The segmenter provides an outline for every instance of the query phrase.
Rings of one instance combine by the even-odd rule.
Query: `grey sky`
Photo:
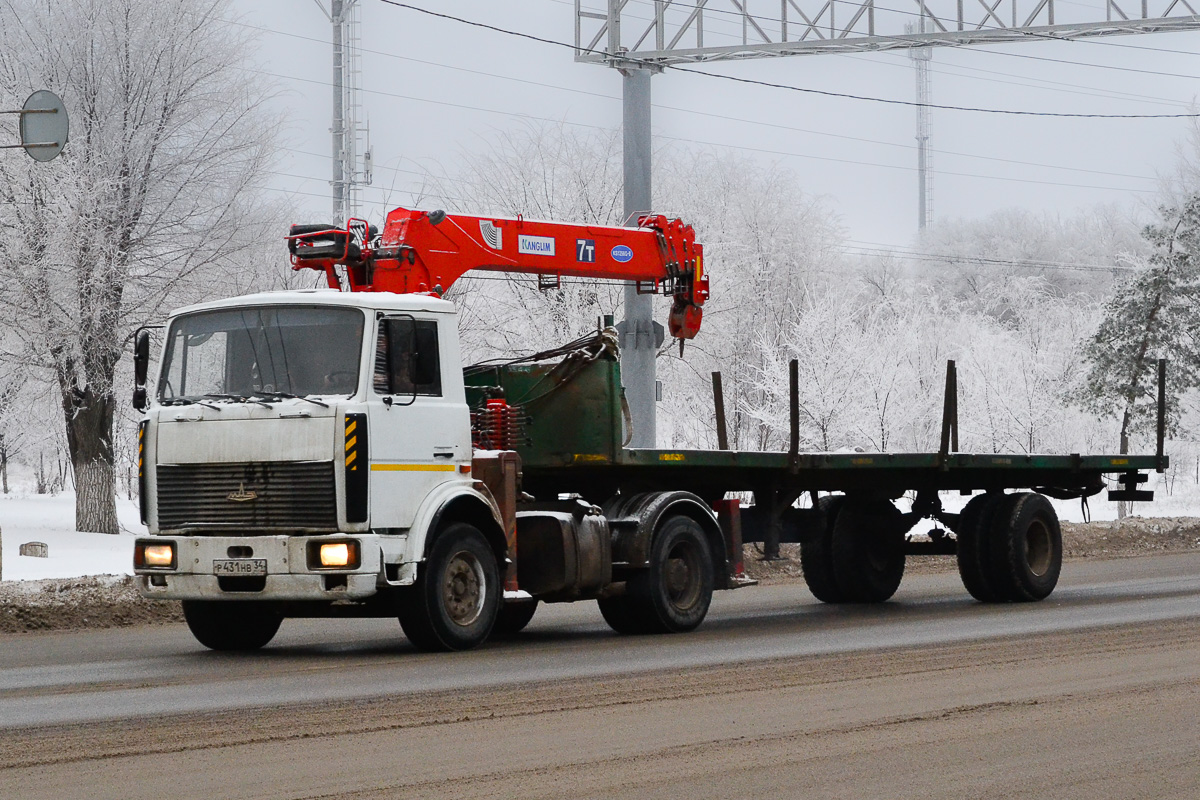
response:
[[[574,62],[568,50],[465,27],[372,0],[363,0],[363,96],[375,157],[375,187],[365,192],[367,215],[379,220],[386,206],[411,203],[426,168],[453,170],[462,151],[480,148],[494,131],[520,126],[522,117],[610,128],[620,125],[620,79],[612,69]],[[793,171],[807,192],[828,197],[855,243],[908,244],[916,230],[915,109],[735,84],[700,76],[668,73],[654,77],[654,130],[664,146],[731,150]],[[1078,120],[1002,116],[937,110],[933,114],[936,219],[979,215],[1008,206],[1064,212],[1100,202],[1134,206],[1153,202],[1159,176],[1169,171],[1190,123],[1186,120]],[[1041,111],[1126,114],[1185,113],[1199,90],[1200,32],[935,49],[932,78],[934,103]],[[246,24],[262,28],[259,62],[281,87],[289,118],[289,145],[275,183],[311,203],[313,218],[329,216],[330,26],[312,0],[235,0]],[[907,54],[793,56],[704,66],[704,70],[843,93],[913,100],[915,79]],[[410,0],[416,5],[564,42],[574,41],[573,0]],[[1084,12],[1090,3],[1058,1],[1059,19]],[[720,43],[721,27],[716,21],[707,28],[710,43]],[[879,7],[909,8],[911,1],[880,0]]]

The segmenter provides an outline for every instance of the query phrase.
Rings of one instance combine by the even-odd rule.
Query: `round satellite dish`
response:
[[[39,90],[31,94],[24,104],[20,118],[19,128],[21,144],[32,158],[40,162],[50,161],[60,154],[68,140],[69,123],[67,111],[61,99],[55,93],[45,90]]]

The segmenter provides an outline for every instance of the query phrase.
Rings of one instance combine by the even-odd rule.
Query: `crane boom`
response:
[[[674,301],[669,320],[670,334],[681,339],[692,339],[700,328],[703,304],[709,297],[709,283],[703,269],[702,246],[696,243],[692,227],[661,215],[642,215],[636,228],[461,215],[396,208],[388,214],[382,234],[362,220],[350,220],[344,230],[325,225],[293,225],[288,240],[293,268],[324,271],[330,287],[349,291],[442,294],[460,277],[470,270],[488,270],[558,277],[567,276],[636,281],[640,290],[671,295]]]

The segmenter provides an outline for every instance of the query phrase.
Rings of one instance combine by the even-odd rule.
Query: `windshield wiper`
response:
[[[258,404],[269,408],[269,404],[244,394],[218,393],[209,393],[204,395],[205,398],[221,399],[239,402],[246,402]]]
[[[220,407],[210,403],[205,402],[201,399],[185,397],[178,397],[164,403],[164,405],[182,405],[197,404],[204,407],[220,411]]]
[[[289,399],[299,399],[307,402],[312,403],[324,408],[329,408],[329,404],[307,397],[299,396],[291,393],[278,391],[273,391],[253,390],[252,394],[276,400]]]

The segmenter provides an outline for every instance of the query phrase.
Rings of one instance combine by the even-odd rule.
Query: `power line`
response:
[[[915,260],[932,261],[946,263],[970,263],[974,264],[1018,267],[1024,269],[1041,269],[1082,271],[1111,273],[1115,271],[1132,272],[1136,269],[1128,266],[1064,262],[1035,259],[1009,259],[985,256],[930,252],[878,243],[847,239],[848,243],[855,246],[853,254],[849,248],[843,251],[854,255],[880,257],[891,256]]]
[[[619,96],[537,81],[406,56],[395,53],[370,49],[360,49],[365,53],[388,58],[461,72],[468,74],[563,91],[604,99],[619,101]],[[1186,102],[1110,90],[1106,91],[1097,87],[1055,81],[955,64],[955,68],[964,70],[1027,80],[1069,88],[1047,90],[1131,100],[1139,102],[1185,107],[1190,107]],[[329,45],[327,41],[318,38],[240,22],[230,22],[249,29],[324,45]],[[881,61],[852,54],[836,53],[830,55],[908,69],[905,65],[897,64],[892,61]],[[1026,84],[990,79],[978,79],[991,82],[1040,88]],[[549,0],[570,6],[569,0]],[[1084,66],[1096,66],[1080,62],[1069,62]],[[672,107],[656,105],[655,107],[670,109]],[[707,113],[693,110],[692,113],[702,114]],[[1186,51],[1162,51],[1184,53]]]
[[[639,64],[652,69],[670,70],[733,82],[802,93],[895,105],[968,112],[1037,117],[1096,119],[1159,119],[1200,118],[1200,113],[1135,115],[1131,114],[1095,114],[1031,111],[934,104],[829,91],[708,72],[692,68],[673,65],[662,65],[624,56],[624,60]],[[396,0],[378,0],[388,5],[515,37],[569,49],[575,52],[585,52],[607,56],[606,52],[582,47],[463,18],[426,9]]]
[[[809,129],[786,125],[725,115],[694,109],[671,106],[655,103],[652,107],[662,110],[691,114],[710,118],[736,122],[852,141],[911,150],[916,149],[915,145],[910,145]],[[536,86],[542,88],[549,88],[617,101],[620,97],[514,77],[468,69],[426,60],[416,59],[376,50],[363,50],[370,53],[417,63]],[[940,154],[1042,168],[1151,181],[1153,177],[1067,166],[1034,162],[946,150],[935,150]],[[260,27],[246,25],[253,29],[322,44],[327,44],[320,39]],[[278,77],[306,81],[310,80],[291,76],[279,76],[272,73],[266,73]],[[871,63],[884,63],[890,66],[904,66],[890,62],[883,62],[871,61]],[[488,109],[477,109],[489,113],[509,113]],[[406,97],[398,95],[385,95],[405,99],[423,99]],[[940,74],[955,75],[940,69],[934,71]],[[442,101],[424,99],[425,102],[438,103]],[[325,85],[331,85],[322,81],[310,81]],[[991,71],[975,69],[975,71],[989,72]],[[1148,102],[1153,102],[1142,98],[1136,98]],[[1175,105],[1185,105],[1181,103],[1171,103]],[[376,168],[389,169],[376,165]],[[974,69],[966,67],[962,69]]]
[[[914,172],[914,167],[863,161],[737,145],[688,138],[659,135],[661,139],[699,145],[828,162]],[[387,97],[427,103],[472,111],[498,114],[511,117],[605,131],[612,130],[604,126],[565,120],[558,120],[521,113],[468,105],[364,88],[363,92]],[[1153,194],[1154,190],[1123,187],[1073,183],[948,171],[938,171],[942,175],[1021,183],[1149,194]],[[260,71],[259,72],[273,77],[323,85],[328,85],[323,81]],[[1155,180],[1145,176],[1130,176],[1142,180]]]

